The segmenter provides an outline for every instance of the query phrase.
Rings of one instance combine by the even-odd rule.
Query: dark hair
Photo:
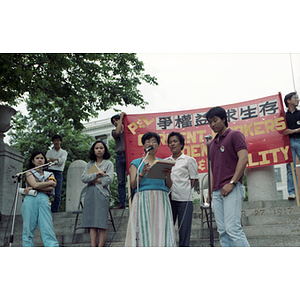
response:
[[[142,144],[144,145],[146,140],[150,139],[152,137],[156,138],[158,145],[160,145],[160,136],[155,132],[149,132],[145,133],[142,137]]]
[[[182,134],[178,132],[172,132],[168,135],[167,142],[169,145],[169,141],[172,136],[177,136],[181,145],[182,145],[181,150],[183,150],[185,144],[185,140]]]
[[[52,142],[54,139],[58,139],[56,138],[60,139],[61,143],[62,141],[62,137],[60,135],[56,134],[52,137]]]
[[[111,155],[105,143],[101,140],[99,142],[99,140],[95,142],[94,142],[92,146],[89,151],[88,158],[93,161],[96,161],[97,159],[97,158],[94,151],[95,145],[98,143],[102,143],[105,149],[105,152],[103,156],[103,159],[109,159]]]
[[[226,112],[224,108],[217,106],[219,107],[214,107],[209,110],[206,114],[206,120],[211,119],[216,116],[221,118],[221,120],[225,119],[225,126],[228,127],[227,116]]]
[[[297,94],[296,92],[292,92],[288,94],[284,97],[284,102],[286,107],[288,107],[288,102],[286,101],[290,100],[291,100],[291,99],[294,95],[298,95]]]
[[[37,155],[42,154],[45,160],[45,163],[47,163],[47,159],[45,155],[42,151],[37,151],[33,152],[30,158],[29,163],[29,169],[31,169],[35,167],[35,166],[32,162],[32,161]]]
[[[117,114],[111,117],[111,122],[114,126],[114,124],[113,120],[116,119],[116,120],[120,119],[120,115],[118,114]]]

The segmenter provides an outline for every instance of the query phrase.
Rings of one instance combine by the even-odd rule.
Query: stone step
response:
[[[246,233],[247,238],[257,237],[257,238],[265,236],[290,236],[290,238],[298,238],[299,235],[300,237],[300,229],[299,227],[294,225],[295,224],[287,224],[283,226],[282,224],[277,224],[279,225],[272,224],[274,225],[258,225],[244,226],[243,228],[245,235]]]
[[[291,200],[269,200],[267,201],[244,201],[243,204],[243,210],[248,209],[254,209],[272,207],[292,207],[297,206],[297,204],[295,200],[289,201]]]
[[[249,242],[252,247],[283,246],[300,246],[300,229],[298,229],[300,222],[300,207],[296,207],[296,201],[282,200],[276,200],[274,201],[266,201],[244,202],[242,220],[243,224],[243,228]],[[61,212],[53,214],[53,219],[54,229],[60,246],[65,247],[90,247],[90,237],[87,229],[78,229],[75,236],[75,241],[72,245],[72,238],[76,215],[71,212]],[[114,232],[112,224],[109,221],[109,226],[105,246],[116,247],[124,247],[125,243],[126,232],[129,215],[129,210],[111,209],[117,233]],[[210,247],[210,232],[206,224],[201,228],[200,210],[200,205],[194,205],[192,229],[190,247]],[[18,247],[22,246],[22,219],[21,215],[17,215],[15,221],[15,226],[13,247]],[[9,217],[2,214],[0,224],[0,246],[4,245],[4,234]],[[39,230],[37,227],[34,237],[34,245],[42,248],[43,244]],[[214,247],[220,247],[215,223],[213,223],[214,239]],[[10,236],[11,226],[11,218],[6,235],[6,241],[8,246]],[[178,225],[176,224],[175,229],[177,244],[178,246]],[[81,215],[79,215],[78,226],[80,226],[81,220]]]
[[[260,225],[260,226],[265,225],[273,225],[280,224],[283,226],[290,224],[292,224],[296,226],[300,226],[300,214],[294,213],[283,214],[279,215],[275,213],[273,215],[272,213],[268,214],[264,213],[263,215],[257,215],[255,214],[247,216],[242,215],[242,222],[243,226]]]
[[[267,236],[253,237],[249,237],[247,236],[248,241],[251,247],[300,247],[300,239],[296,236],[290,237],[292,236],[286,236],[282,235],[280,236]]]
[[[274,207],[256,208],[250,208],[244,209],[243,207],[242,214],[242,215],[247,217],[250,216],[261,216],[272,215],[280,217],[281,216],[285,215],[300,214],[300,206],[278,206]]]

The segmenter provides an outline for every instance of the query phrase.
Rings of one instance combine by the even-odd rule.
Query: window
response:
[[[281,190],[277,190],[278,201],[279,200],[283,200],[283,191]]]
[[[277,167],[274,168],[275,172],[275,176],[276,182],[281,182],[282,180],[281,173],[281,169]]]

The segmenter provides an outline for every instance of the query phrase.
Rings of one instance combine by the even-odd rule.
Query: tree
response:
[[[144,73],[143,63],[138,60],[135,54],[106,54],[0,54],[0,102],[11,105],[16,105],[22,101],[26,101],[28,115],[24,115],[19,111],[13,118],[13,128],[9,133],[11,146],[20,151],[26,158],[24,169],[27,169],[28,161],[32,153],[36,150],[41,150],[46,153],[51,145],[51,137],[55,134],[60,134],[63,138],[62,148],[69,152],[64,173],[64,184],[62,194],[62,204],[59,210],[64,211],[65,192],[67,170],[72,161],[79,159],[88,161],[88,152],[95,139],[90,136],[82,134],[83,125],[80,121],[88,121],[91,116],[97,116],[97,110],[106,110],[115,105],[139,105],[143,108],[147,103],[143,99],[141,94],[137,87],[143,81],[150,84],[157,84],[156,79]],[[111,187],[111,206],[118,200],[117,181],[116,177]],[[114,145],[109,142],[112,155]],[[114,162],[114,156],[110,159]]]
[[[138,86],[143,81],[150,84],[157,85],[156,78],[144,73],[143,62],[139,61],[135,54],[125,53],[118,53],[66,54],[60,53],[10,54],[2,53],[0,57],[0,100],[3,104],[16,105],[25,100],[30,111],[49,106],[56,115],[71,123],[75,129],[82,129],[81,120],[88,121],[91,116],[97,116],[99,110],[107,110],[114,105],[131,105],[144,107],[148,103],[144,101]]]

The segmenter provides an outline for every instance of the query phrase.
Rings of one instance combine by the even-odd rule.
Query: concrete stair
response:
[[[300,207],[296,207],[296,201],[280,200],[276,201],[267,201],[243,202],[242,220],[243,228],[251,247],[280,246],[300,246]],[[53,222],[57,238],[61,247],[90,247],[90,239],[88,230],[79,228],[76,232],[74,243],[72,241],[75,219],[76,215],[71,212],[61,212],[53,214]],[[112,214],[117,232],[114,231],[110,221],[105,246],[110,247],[124,247],[127,225],[129,214],[129,210],[111,209]],[[210,230],[205,223],[203,228],[201,228],[200,210],[200,205],[194,205],[192,229],[190,247],[210,247]],[[0,222],[0,246],[8,246],[11,232],[11,221],[8,223],[9,216],[2,216]],[[12,244],[13,248],[22,246],[22,216],[17,214],[15,222],[14,239]],[[38,227],[34,236],[34,242],[35,246],[43,247],[43,245]],[[215,223],[213,223],[214,241],[215,248],[220,246]],[[8,224],[6,239],[4,239],[5,230]],[[176,235],[178,244],[178,232],[176,223]],[[80,226],[81,220],[81,214],[79,217],[78,226]]]
[[[296,247],[300,246],[300,207],[296,206],[296,201],[282,200],[275,200],[273,201],[266,201],[244,202],[242,214],[242,220],[243,228],[251,247],[290,247],[294,246]]]

